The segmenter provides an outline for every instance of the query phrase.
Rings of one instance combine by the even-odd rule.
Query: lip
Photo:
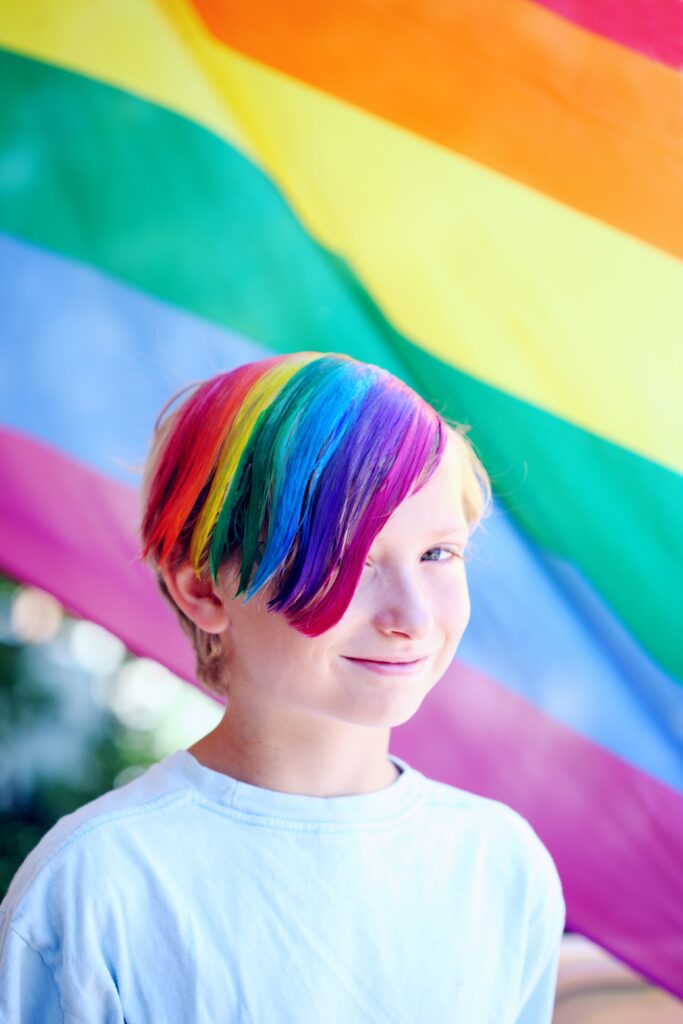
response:
[[[411,661],[395,662],[387,662],[375,660],[370,660],[354,658],[346,658],[346,659],[367,670],[378,674],[387,675],[408,675],[413,674],[421,670],[429,659],[426,655],[425,657]]]

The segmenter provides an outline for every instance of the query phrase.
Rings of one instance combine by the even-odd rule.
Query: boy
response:
[[[409,720],[452,660],[470,615],[464,557],[468,535],[485,512],[490,495],[487,477],[466,439],[402,382],[376,367],[340,355],[303,352],[249,364],[205,382],[158,425],[143,484],[143,546],[162,588],[196,647],[198,678],[226,698],[226,713],[215,730],[188,749],[176,751],[129,784],[60,820],[22,865],[0,910],[0,1021],[249,1022],[253,1024],[451,1024],[550,1022],[565,908],[559,879],[550,855],[525,820],[504,805],[428,779],[388,750],[391,727]]]

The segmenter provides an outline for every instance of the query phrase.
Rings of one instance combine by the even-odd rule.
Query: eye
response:
[[[437,546],[424,553],[427,556],[440,553],[441,557],[429,558],[425,558],[429,562],[451,562],[455,557],[465,562],[465,556],[461,551],[455,548],[448,548]],[[370,558],[365,563],[365,567],[371,566],[372,562]]]
[[[463,554],[455,548],[434,547],[425,553],[427,555],[440,552],[447,555],[463,559]],[[449,557],[449,558],[426,559],[429,561],[436,561],[440,562],[445,561],[450,561],[453,559]]]

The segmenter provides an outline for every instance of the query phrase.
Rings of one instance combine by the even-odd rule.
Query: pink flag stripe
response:
[[[553,854],[563,882],[570,927],[593,939],[655,982],[683,998],[683,796],[584,737],[486,675],[456,662],[428,697],[414,720],[394,731],[392,748],[427,775],[509,804],[527,818]],[[189,645],[160,596],[150,572],[139,560],[136,536],[138,513],[135,492],[18,431],[2,429],[0,433],[0,469],[4,485],[0,493],[1,568],[12,576],[50,591],[75,613],[86,615],[114,632],[137,654],[155,657],[182,676],[193,679],[193,661]]]
[[[130,650],[139,655],[157,658],[164,651],[164,664],[189,680],[194,679],[194,657],[188,642],[177,626],[172,612],[160,596],[152,573],[139,559],[136,536],[138,517],[136,491],[25,435],[6,428],[0,428],[0,468],[3,484],[0,494],[1,568],[10,576],[49,591],[72,612],[97,622],[122,639]]]
[[[432,777],[511,805],[530,822],[553,855],[561,877],[568,910],[567,927],[589,937],[656,984],[683,999],[683,796],[575,731],[494,680],[456,661],[424,702],[415,718],[392,732],[392,750]]]
[[[582,27],[664,64],[679,70],[683,64],[683,3],[678,0],[616,0],[535,0],[541,5]]]

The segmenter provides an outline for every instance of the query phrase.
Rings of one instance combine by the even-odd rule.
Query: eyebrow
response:
[[[469,532],[467,525],[465,523],[461,523],[454,526],[434,531],[430,531],[430,534],[441,536],[453,534],[458,534],[467,535]]]

